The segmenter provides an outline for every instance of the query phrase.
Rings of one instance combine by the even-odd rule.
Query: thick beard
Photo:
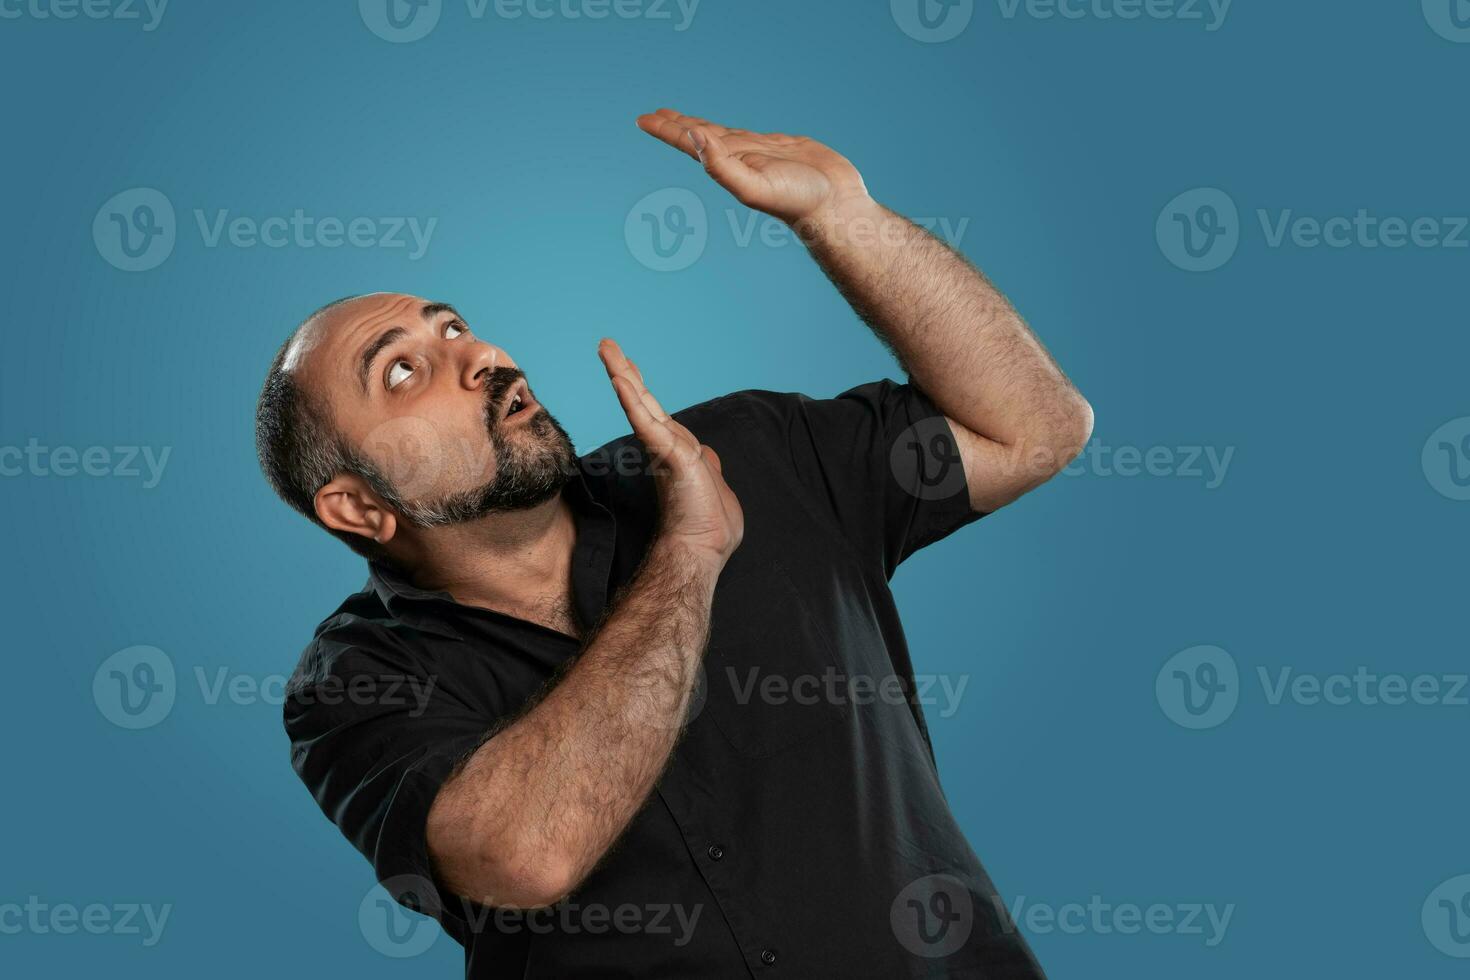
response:
[[[379,473],[365,474],[374,488],[410,524],[423,529],[471,522],[492,514],[517,511],[535,507],[557,496],[575,471],[576,457],[572,442],[560,423],[542,406],[535,416],[518,425],[526,432],[508,439],[498,410],[505,394],[523,375],[515,368],[495,368],[485,386],[485,425],[495,456],[496,476],[479,487],[453,493],[432,501],[408,501]]]

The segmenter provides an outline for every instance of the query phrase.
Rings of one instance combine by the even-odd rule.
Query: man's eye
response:
[[[462,324],[455,322],[451,322],[446,325],[445,332],[445,338],[452,340],[467,332],[467,328]]]
[[[387,387],[391,390],[395,388],[412,374],[414,369],[407,361],[399,360],[391,364],[387,377]]]

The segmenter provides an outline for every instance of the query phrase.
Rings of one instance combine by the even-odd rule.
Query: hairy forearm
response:
[[[797,227],[813,257],[861,317],[893,351],[914,380],[949,417],[972,432],[1005,447],[1051,446],[1058,454],[1082,446],[1091,418],[1087,405],[1010,303],[972,264],[932,234],[869,199],[863,199],[806,220]]]
[[[486,905],[522,907],[551,904],[576,886],[604,855],[645,801],[665,767],[681,730],[692,686],[708,639],[709,615],[718,569],[685,551],[655,542],[638,572],[593,633],[572,667],[530,710],[485,742],[440,791],[429,816],[429,843],[440,875],[456,893]]]

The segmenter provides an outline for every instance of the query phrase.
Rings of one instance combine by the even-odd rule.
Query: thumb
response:
[[[688,131],[688,137],[707,173],[718,183],[740,198],[751,194],[760,186],[762,179],[758,173],[730,152],[723,140],[708,128],[695,126]]]

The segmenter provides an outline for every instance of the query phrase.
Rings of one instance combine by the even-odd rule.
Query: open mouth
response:
[[[510,391],[507,401],[507,407],[503,418],[507,419],[522,414],[529,414],[528,410],[534,408],[536,404],[524,380],[517,382]]]

